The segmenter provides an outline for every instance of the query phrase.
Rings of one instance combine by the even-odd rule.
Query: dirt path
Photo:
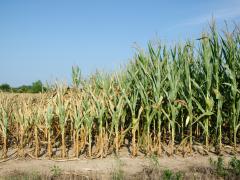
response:
[[[189,173],[195,169],[209,169],[210,167],[209,158],[217,159],[217,156],[213,155],[208,156],[194,155],[193,156],[184,158],[179,156],[171,157],[164,157],[157,159],[142,157],[132,158],[127,156],[118,158],[109,157],[102,159],[83,159],[64,161],[58,160],[36,160],[32,159],[16,160],[11,160],[4,162],[0,163],[0,175],[3,176],[16,172],[35,172],[46,175],[51,175],[57,171],[62,174],[77,174],[88,179],[111,179],[114,172],[121,168],[126,179],[144,179],[148,176],[143,173],[147,168],[152,169],[157,165],[153,162],[158,162],[160,170],[164,170],[169,169],[175,171],[180,171]],[[224,159],[227,163],[231,156],[224,156]]]

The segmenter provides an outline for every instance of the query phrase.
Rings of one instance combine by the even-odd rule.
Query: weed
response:
[[[224,161],[222,157],[218,157],[218,159],[216,160],[212,160],[214,159],[210,158],[210,163],[214,168],[218,176],[224,177],[225,176],[228,174],[227,170],[225,166]]]
[[[56,177],[61,175],[62,171],[62,170],[59,166],[53,165],[55,166],[51,167],[50,172],[51,170],[52,176]]]
[[[178,172],[174,173],[174,172],[168,169],[163,171],[162,179],[165,180],[182,180],[183,178],[183,173],[182,172]]]
[[[179,173],[178,171],[175,175],[175,179],[178,180],[182,180],[183,178],[183,173],[179,171]]]
[[[172,179],[173,175],[173,172],[171,170],[167,169],[168,170],[164,170],[163,173],[163,180],[168,180]]]
[[[240,175],[240,160],[235,157],[234,157],[230,160],[229,165],[229,167],[232,171],[234,174],[239,175]]]

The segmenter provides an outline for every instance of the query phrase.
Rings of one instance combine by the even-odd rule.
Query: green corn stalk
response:
[[[150,153],[151,149],[151,139],[150,134],[151,136],[150,127],[154,117],[157,113],[155,109],[154,108],[151,112],[150,107],[147,107],[145,108],[146,112],[145,116],[146,120],[147,138],[147,152]]]
[[[208,38],[205,38],[205,35],[203,35],[204,38],[202,39],[201,46],[200,55],[203,60],[203,66],[205,74],[205,80],[206,84],[205,93],[205,112],[212,112],[214,104],[214,101],[211,95],[212,82],[213,70],[213,65],[211,61],[211,50],[209,47]],[[205,136],[205,142],[206,148],[208,151],[209,147],[209,130],[210,122],[209,124],[210,119],[211,118],[207,117],[206,118],[204,121],[204,125],[203,125]]]
[[[140,96],[140,100],[142,104],[143,110],[145,113],[144,118],[145,118],[143,122],[144,126],[145,134],[147,137],[147,141],[146,152],[149,153],[150,151],[150,144],[151,140],[150,135],[150,126],[154,117],[156,113],[155,110],[152,110],[152,104],[153,103],[149,102],[150,98],[148,94],[148,86],[151,82],[152,84],[152,78],[150,74],[152,72],[147,68],[151,68],[149,64],[149,58],[151,57],[148,57],[142,52],[141,51],[137,58],[135,64],[137,67],[137,74],[135,74],[133,70],[133,72],[131,72],[131,76],[133,79],[138,92],[139,92]],[[151,46],[149,46],[150,50],[151,53],[152,51],[152,59],[154,54],[154,52],[152,48],[151,50]],[[155,63],[154,59],[151,63]]]
[[[110,138],[113,130],[114,127],[115,135],[115,149],[117,156],[119,152],[119,126],[122,113],[123,109],[123,97],[122,97],[118,100],[117,104],[114,104],[110,99],[109,104],[109,111],[111,115],[112,121],[111,125]]]
[[[230,138],[231,142],[233,136],[234,148],[236,151],[237,138],[237,134],[240,124],[239,126],[239,121],[240,95],[238,79],[239,78],[238,74],[239,62],[239,50],[238,46],[240,41],[239,42],[239,34],[236,38],[234,41],[234,36],[228,33],[226,33],[226,39],[222,38],[222,43],[223,45],[222,50],[224,57],[225,62],[226,60],[225,70],[228,77],[230,83],[226,82],[227,83],[223,83],[229,87],[230,87],[230,94],[231,108],[231,112],[230,117],[231,115],[230,128]]]
[[[167,66],[168,70],[167,75],[169,87],[169,91],[167,92],[165,91],[166,96],[168,100],[168,112],[170,112],[170,118],[168,114],[168,116],[165,116],[168,118],[170,126],[171,126],[171,153],[172,155],[174,151],[175,137],[175,133],[177,121],[177,116],[179,112],[179,108],[180,108],[179,104],[176,102],[180,86],[181,86],[181,82],[180,79],[181,75],[181,71],[182,67],[177,67],[176,60],[176,52],[175,49],[172,53],[173,63],[167,62]],[[164,114],[166,115],[166,111]]]
[[[80,86],[81,80],[81,72],[79,67],[77,66],[74,67],[73,65],[72,70],[72,83],[74,88],[78,88]]]
[[[66,108],[67,110],[67,103],[65,104],[59,103],[57,106],[57,114],[59,117],[59,122],[61,130],[62,140],[62,158],[65,158],[66,156],[66,152],[65,137],[66,129],[65,131],[65,126],[67,122],[68,118],[67,112]]]
[[[143,109],[142,106],[139,110],[137,106],[139,93],[136,88],[133,87],[134,79],[136,75],[136,67],[135,67],[133,62],[130,63],[132,63],[131,66],[128,67],[127,75],[125,80],[127,79],[127,81],[120,81],[121,82],[126,82],[122,84],[120,84],[119,83],[121,92],[126,102],[127,107],[125,108],[128,108],[130,112],[130,120],[129,127],[131,127],[132,145],[132,156],[137,156],[138,150],[138,142],[135,141],[139,141],[139,136],[137,139],[136,136],[137,131],[139,135],[139,123],[141,114]]]
[[[227,64],[226,67],[225,65],[227,72],[228,70],[229,77],[231,81],[231,83],[223,83],[231,88],[231,122],[231,129],[230,134],[231,134],[233,130],[234,147],[236,151],[236,136],[239,126],[238,122],[239,114],[239,107],[240,100],[239,96],[240,92],[237,87],[237,85],[236,76],[234,71],[234,67],[233,66],[231,70]]]
[[[163,96],[161,96],[158,100],[158,104],[157,102],[153,108],[155,108],[155,110],[157,113],[156,117],[157,115],[158,126],[158,136],[157,134],[158,138],[158,154],[161,155],[162,153],[162,147],[161,138],[162,134],[161,130],[162,120],[162,108]]]
[[[133,156],[137,156],[138,148],[138,143],[136,142],[136,132],[140,133],[139,132],[139,123],[141,114],[143,110],[143,109],[141,106],[139,110],[137,110],[137,104],[138,96],[138,92],[134,91],[132,95],[129,97],[127,94],[125,89],[122,89],[123,95],[129,108],[131,113],[131,117],[132,137],[132,154]],[[137,139],[138,141],[139,139],[139,138]],[[137,112],[137,117],[136,115]]]
[[[151,61],[153,62],[155,69],[154,67],[154,71],[149,70],[152,72],[151,78],[152,77],[151,85],[153,93],[153,110],[154,108],[157,114],[158,132],[158,153],[160,156],[162,152],[161,137],[162,113],[162,106],[164,95],[164,91],[166,83],[167,75],[166,76],[167,72],[166,68],[167,56],[165,52],[164,54],[165,56],[163,57],[160,55],[161,51],[161,46],[158,46],[157,50],[154,50],[150,43],[149,46],[149,52],[151,57]],[[164,52],[166,48],[164,46],[163,50]]]
[[[220,89],[221,82],[220,81],[220,76],[221,58],[221,54],[219,42],[217,33],[215,28],[216,28],[214,23],[211,27],[212,37],[209,41],[210,41],[210,45],[212,53],[213,71],[214,74],[213,75],[215,82],[215,88],[214,90],[217,102],[217,123],[218,139],[219,149],[221,152],[222,144],[222,126],[223,120],[222,115],[223,97],[221,94]]]
[[[113,78],[105,74],[97,72],[96,76],[94,79],[93,85],[95,85],[90,92],[91,95],[93,99],[95,110],[95,117],[98,121],[98,131],[99,133],[98,138],[100,145],[99,152],[97,156],[103,158],[106,154],[106,145],[105,147],[106,142],[107,132],[106,132],[108,124],[108,108],[109,94],[112,94],[112,90]]]
[[[185,101],[186,99],[187,105],[188,115],[186,121],[186,126],[189,126],[189,130],[190,148],[190,153],[192,152],[193,138],[193,130],[192,126],[193,120],[193,105],[192,98],[193,100],[192,83],[192,76],[190,70],[191,62],[193,59],[193,54],[192,45],[191,45],[184,47],[183,57],[182,57],[184,60],[184,79],[185,79],[184,83],[184,87],[185,91],[184,90],[182,96],[183,94]]]
[[[92,97],[94,101],[96,117],[98,119],[99,125],[98,130],[99,128],[99,136],[100,146],[100,150],[99,155],[100,155],[102,159],[104,155],[104,139],[103,132],[104,116],[106,109],[105,104],[104,106],[105,102],[102,98],[104,97],[98,96],[98,98],[91,92]]]
[[[94,112],[95,114],[93,107],[92,103],[93,104],[94,104],[93,100],[92,100],[90,95],[88,93],[85,98],[84,98],[82,102],[83,110],[83,121],[86,127],[88,136],[88,155],[91,159],[92,157],[92,128],[94,121]]]
[[[145,112],[145,116],[144,116],[146,121],[144,123],[145,128],[144,128],[146,132],[147,136],[147,150],[146,148],[147,153],[150,153],[151,145],[151,140],[150,133],[151,135],[150,128],[151,124],[154,118],[154,117],[157,113],[156,109],[154,109],[152,108],[152,104],[153,103],[149,102],[150,97],[147,94],[146,87],[147,87],[146,83],[144,86],[141,82],[141,81],[136,79],[135,81],[136,83],[137,88],[140,94],[141,100],[144,108],[143,111]],[[145,73],[147,73],[146,70]]]

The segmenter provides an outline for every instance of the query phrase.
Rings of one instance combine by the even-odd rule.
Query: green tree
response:
[[[11,90],[11,89],[10,85],[5,83],[5,84],[0,85],[0,90],[4,91],[5,92],[10,92]]]
[[[31,86],[23,85],[17,88],[15,88],[15,91],[19,93],[27,93],[31,92],[32,87]]]
[[[37,81],[36,81],[32,83],[31,92],[33,93],[37,93],[42,92],[44,88],[43,89],[43,85],[41,81],[39,80]]]

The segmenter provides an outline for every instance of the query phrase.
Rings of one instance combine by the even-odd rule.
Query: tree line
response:
[[[40,80],[38,80],[34,82],[33,81],[32,85],[24,85],[17,87],[11,87],[9,84],[5,83],[0,85],[0,91],[7,92],[24,93],[36,93],[45,92],[47,89]]]

